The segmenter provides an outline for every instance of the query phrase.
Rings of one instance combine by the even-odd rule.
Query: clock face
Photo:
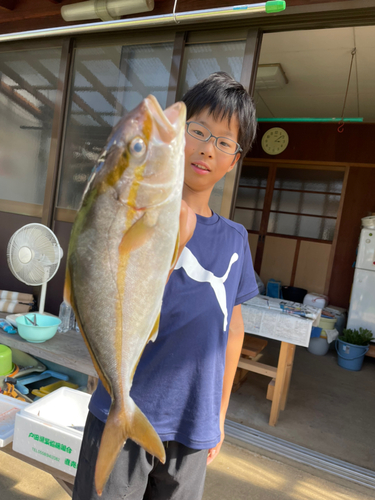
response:
[[[263,135],[261,143],[263,149],[267,154],[272,155],[276,155],[284,151],[288,145],[289,139],[287,132],[283,128],[275,127],[270,129]]]

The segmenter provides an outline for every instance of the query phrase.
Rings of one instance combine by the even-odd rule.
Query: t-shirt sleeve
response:
[[[259,293],[258,287],[255,276],[254,271],[250,249],[247,237],[247,230],[243,230],[246,231],[246,235],[243,233],[244,245],[244,253],[242,273],[239,285],[235,302],[235,305],[238,305],[246,301],[251,299]]]

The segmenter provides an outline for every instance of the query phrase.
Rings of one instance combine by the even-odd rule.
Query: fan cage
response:
[[[58,270],[62,254],[62,250],[56,236],[47,226],[36,223],[32,223],[24,226],[14,233],[8,244],[7,253],[8,265],[13,275],[18,279],[28,285],[34,286],[41,285],[51,280]],[[27,262],[21,260],[20,253],[21,248],[31,259]]]

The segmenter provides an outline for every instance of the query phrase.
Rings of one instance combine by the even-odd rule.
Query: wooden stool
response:
[[[257,357],[263,349],[267,346],[268,342],[264,339],[251,336],[252,335],[245,334],[243,345],[241,352],[241,358],[249,359]],[[242,368],[237,368],[236,374],[233,383],[232,392],[236,392],[245,381],[249,370]]]

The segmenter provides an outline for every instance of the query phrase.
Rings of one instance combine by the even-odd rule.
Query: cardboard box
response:
[[[83,433],[88,411],[88,406],[91,396],[79,391],[63,387],[22,409],[16,416],[13,443],[13,447],[15,451],[55,468],[75,476],[76,472]]]
[[[8,445],[13,439],[15,423],[16,414],[29,405],[30,403],[20,401],[16,399],[6,395],[0,394],[0,447],[4,447]]]

